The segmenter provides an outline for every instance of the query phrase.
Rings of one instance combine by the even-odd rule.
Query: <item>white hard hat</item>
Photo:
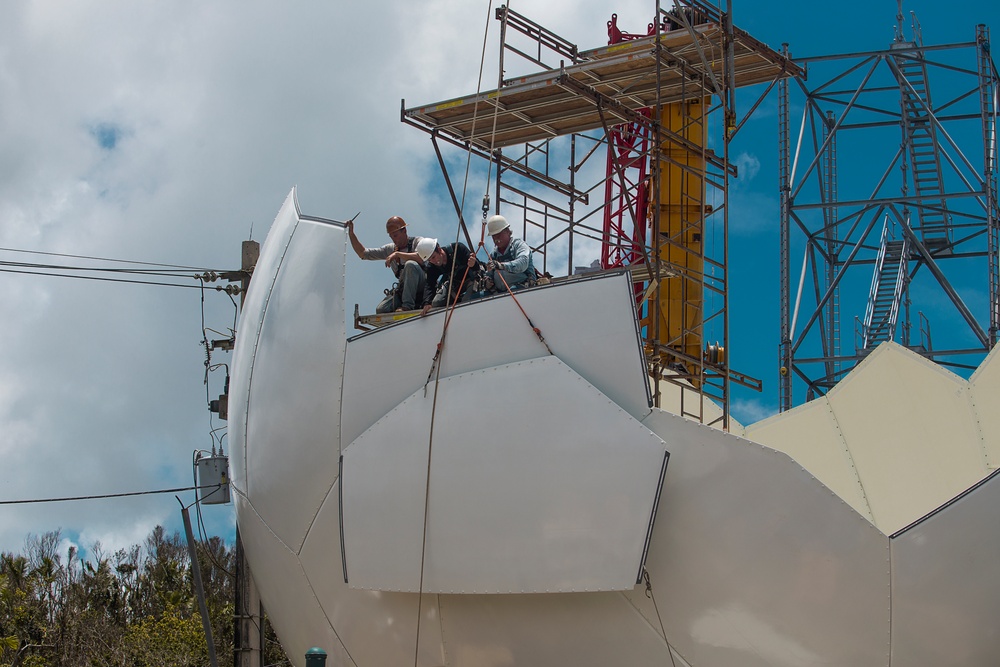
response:
[[[501,215],[494,215],[487,220],[487,227],[488,235],[492,236],[508,228],[509,224],[505,218]]]
[[[415,249],[416,252],[422,261],[426,262],[435,251],[438,245],[437,239],[431,238],[421,238],[418,242]]]

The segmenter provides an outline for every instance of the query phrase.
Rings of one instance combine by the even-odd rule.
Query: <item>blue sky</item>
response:
[[[427,135],[398,122],[401,98],[411,107],[476,91],[484,31],[490,25],[483,88],[495,87],[497,24],[487,3],[447,0],[427,2],[343,3],[301,0],[280,4],[262,0],[182,1],[161,6],[118,0],[43,1],[13,0],[0,6],[0,247],[211,268],[237,269],[242,239],[262,239],[286,193],[296,185],[304,213],[343,220],[360,211],[358,234],[369,246],[384,242],[384,221],[394,213],[406,217],[417,232],[444,237],[454,233],[454,218]],[[221,393],[224,367],[205,380],[201,294],[197,289],[141,286],[0,273],[0,484],[2,499],[50,498],[189,486],[192,451],[217,445],[222,423],[207,413],[205,397]],[[741,208],[732,235],[732,366],[764,381],[764,393],[734,396],[734,412],[746,422],[777,410],[777,151],[775,103],[760,107],[735,146],[742,176],[731,192]],[[787,41],[794,57],[887,47],[895,26],[896,2],[813,5],[771,1],[734,2],[734,23],[776,49]],[[99,540],[109,550],[141,541],[155,524],[181,529],[177,500],[169,494],[131,499],[0,507],[0,549],[20,549],[26,534],[57,529],[84,548]],[[603,45],[612,11],[625,31],[644,32],[656,5],[645,0],[513,2],[512,8],[586,49]],[[937,2],[906,2],[922,22],[925,43],[971,41],[977,22],[1000,30],[996,5],[988,2],[952,2],[944,16]],[[373,305],[388,282],[386,269],[349,255],[346,302]],[[233,324],[231,299],[214,292],[205,295],[204,325],[225,334]],[[204,512],[210,532],[232,533],[232,507],[213,507]],[[484,186],[470,181],[467,211],[476,216]],[[3,250],[2,261],[41,261]],[[750,96],[738,95],[738,108],[745,110]]]

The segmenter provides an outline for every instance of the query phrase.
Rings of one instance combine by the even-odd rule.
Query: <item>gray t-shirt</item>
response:
[[[385,260],[397,249],[394,243],[391,242],[383,246],[372,248],[365,248],[363,259],[368,260]],[[407,243],[402,251],[412,253],[422,237],[408,237]],[[403,266],[397,259],[393,259],[389,267],[397,279]]]

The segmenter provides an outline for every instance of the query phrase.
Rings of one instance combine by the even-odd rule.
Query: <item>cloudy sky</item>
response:
[[[410,106],[476,92],[485,31],[489,29],[483,88],[494,88],[497,75],[495,4],[457,0],[364,3],[316,1],[210,0],[140,3],[129,0],[7,0],[0,8],[0,261],[127,268],[111,259],[207,269],[238,269],[241,240],[261,240],[288,191],[296,185],[302,210],[311,215],[343,220],[361,211],[357,231],[367,245],[383,244],[385,219],[401,214],[419,231],[442,235],[454,225],[429,138],[399,121],[401,99]],[[206,388],[202,324],[227,336],[236,312],[227,295],[199,290],[194,278],[143,278],[188,286],[166,287],[0,272],[0,501],[106,494],[190,486],[192,452],[217,446],[225,423],[212,419],[205,402],[220,393],[225,371],[214,372]],[[170,494],[134,498],[0,506],[0,550],[20,549],[27,534],[61,529],[66,539],[87,548],[98,540],[111,550],[141,541],[156,523],[179,529],[179,504]],[[736,1],[736,23],[776,49],[787,41],[796,56],[884,47],[891,38],[896,2],[841,3],[821,18],[807,2],[790,8],[778,0]],[[606,22],[615,11],[624,30],[643,33],[656,8],[651,0],[552,0],[515,3],[510,7],[586,49],[606,44]],[[749,244],[755,221],[777,208],[774,121],[762,123],[741,153],[744,196],[754,210],[741,233]],[[906,3],[922,17],[928,42],[968,41],[979,21],[1000,26],[993,3],[959,1],[945,18],[936,2]],[[374,304],[388,280],[385,269],[349,256],[348,303]],[[766,381],[766,394],[744,403],[745,416],[764,416],[778,406],[772,367],[778,340],[764,335],[754,339],[767,363],[745,371]],[[749,322],[733,321],[733,336],[744,326],[777,335],[777,270],[763,272],[767,306]],[[208,530],[230,536],[233,524],[232,507],[206,508]],[[470,183],[471,210],[477,209],[485,184]],[[216,352],[213,363],[228,363],[227,354]],[[759,234],[773,245],[776,234]]]

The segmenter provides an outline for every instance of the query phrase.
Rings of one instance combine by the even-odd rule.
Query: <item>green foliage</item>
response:
[[[57,552],[62,541],[59,531],[28,537],[23,554],[0,553],[0,667],[93,667],[102,666],[155,667],[181,667],[209,665],[208,648],[192,583],[193,577],[187,544],[178,533],[170,535],[158,525],[142,544],[110,554],[97,543],[90,550],[90,557],[84,560],[72,546],[64,554]],[[213,537],[196,547],[219,665],[233,665],[234,553],[219,537]],[[268,664],[287,661],[276,641],[269,641],[266,653]],[[267,627],[268,637],[273,639],[273,632]]]
[[[148,616],[130,626],[123,639],[123,651],[128,664],[137,667],[197,667],[208,663],[208,650],[200,619],[185,614],[180,609],[169,607],[158,617]]]

